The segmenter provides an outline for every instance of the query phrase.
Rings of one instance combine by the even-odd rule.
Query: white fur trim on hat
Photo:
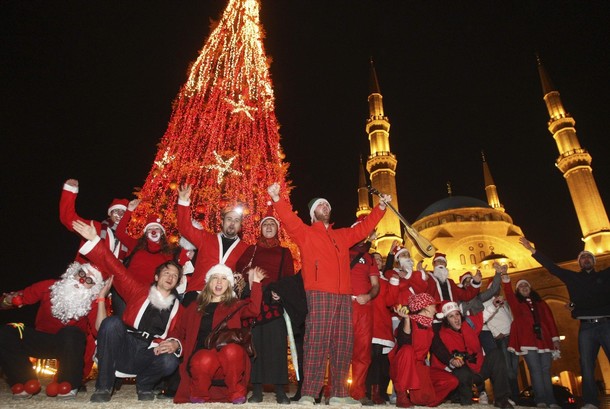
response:
[[[267,216],[263,218],[259,224],[259,227],[262,227],[262,225],[265,221],[270,219],[274,221],[277,225],[279,230],[280,223],[279,220],[272,216]]]
[[[101,283],[104,281],[102,273],[99,270],[89,263],[85,263],[81,267],[85,272],[90,274],[94,280],[96,284]]]
[[[461,312],[459,307],[457,303],[452,301],[451,301],[442,305],[441,312],[436,314],[437,318],[441,319],[444,318],[450,313],[454,311],[459,311]]]
[[[519,279],[521,280],[518,280],[515,286],[515,288],[518,288],[521,284],[526,283],[531,289],[531,285],[527,280],[523,279]]]
[[[164,227],[158,222],[151,222],[147,224],[146,224],[143,230],[145,232],[150,227],[159,227],[165,235],[166,232]]]
[[[311,206],[309,214],[310,214],[311,220],[313,222],[315,218],[315,210],[319,204],[324,203],[324,202],[328,204],[329,207],[332,211],[332,208],[327,200],[323,198],[319,198],[313,202]]]
[[[234,279],[233,272],[229,267],[223,264],[218,264],[210,268],[207,273],[205,279],[205,283],[207,284],[213,275],[218,275],[225,276],[229,282],[231,289],[235,283]]]

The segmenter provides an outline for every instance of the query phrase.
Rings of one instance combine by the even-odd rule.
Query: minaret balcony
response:
[[[559,118],[548,120],[548,128],[551,133],[554,134],[559,131],[566,128],[574,128],[575,124],[575,120],[567,113],[566,115]]]
[[[564,173],[573,168],[583,166],[588,167],[591,165],[592,159],[591,155],[584,149],[581,148],[572,150],[563,153],[557,158],[556,163],[557,167]]]

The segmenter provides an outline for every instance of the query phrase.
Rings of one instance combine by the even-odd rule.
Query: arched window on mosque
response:
[[[462,265],[465,265],[466,263],[466,258],[464,254],[460,254],[460,261]]]
[[[470,254],[470,260],[471,264],[476,264],[476,258],[474,254]]]

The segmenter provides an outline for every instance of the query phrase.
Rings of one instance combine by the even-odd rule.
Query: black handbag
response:
[[[206,338],[204,342],[204,348],[209,349],[215,349],[218,351],[228,344],[232,343],[242,345],[249,357],[256,358],[256,351],[252,339],[251,330],[254,325],[254,322],[249,326],[238,328],[227,328],[228,321],[242,308],[248,304],[244,303],[228,315],[216,326]]]

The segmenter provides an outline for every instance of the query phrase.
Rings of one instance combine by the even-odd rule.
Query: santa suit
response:
[[[410,400],[413,404],[421,406],[439,406],[448,394],[458,386],[458,380],[454,377],[447,377],[439,380],[433,385],[430,373],[430,368],[426,362],[434,334],[431,326],[425,326],[410,318],[411,334],[404,333],[402,320],[397,330],[397,346],[392,352],[390,358],[390,374],[396,391],[409,391]]]
[[[146,238],[146,246],[134,252],[135,248],[140,240],[130,236],[126,230],[132,215],[132,211],[126,211],[117,228],[116,235],[128,249],[129,255],[129,260],[127,269],[131,277],[139,283],[149,286],[154,280],[154,272],[157,266],[167,261],[174,260],[175,256],[173,252],[162,252],[162,247],[159,241],[156,243]],[[121,297],[125,298],[125,295],[114,285],[118,290]]]
[[[174,403],[189,403],[191,397],[201,398],[208,402],[225,402],[246,396],[250,375],[250,360],[245,351],[241,346],[234,344],[228,345],[219,351],[213,350],[195,350],[198,340],[200,329],[202,314],[197,311],[198,303],[191,303],[185,312],[182,318],[171,332],[170,337],[178,340],[181,345],[181,351],[184,357],[179,369],[180,373],[180,383],[174,399]],[[236,302],[231,305],[220,303],[214,312],[211,329],[215,328],[224,318],[241,305],[247,303],[227,323],[227,328],[240,328],[242,324],[242,318],[254,317],[259,314],[262,296],[261,283],[253,283],[251,299]],[[190,367],[192,357],[197,353],[203,353],[213,365],[197,365],[196,375]],[[226,387],[212,386],[212,380],[224,380]],[[229,357],[225,357],[222,351],[228,348],[232,350]],[[196,376],[197,381],[194,385],[191,375]]]
[[[351,269],[352,297],[352,319],[354,335],[354,339],[352,357],[352,382],[350,390],[351,396],[358,401],[366,396],[366,375],[371,362],[371,355],[373,331],[373,314],[374,312],[372,300],[362,305],[355,300],[356,296],[370,293],[372,286],[370,276],[379,277],[379,272],[372,257],[363,245],[357,245],[349,249],[350,261],[357,257],[358,259]]]
[[[248,246],[238,236],[229,248],[223,249],[221,233],[214,234],[198,229],[192,225],[190,205],[190,201],[179,200],[177,214],[177,226],[180,233],[183,236],[196,247],[198,251],[194,271],[188,282],[186,291],[201,291],[205,284],[205,276],[211,267],[217,264],[225,264],[234,271],[237,262]]]
[[[462,288],[456,285],[452,279],[448,278],[443,285],[432,273],[428,273],[428,286],[425,291],[434,297],[438,301],[448,300],[456,302],[464,301],[468,301],[475,297],[478,294],[481,283],[477,283],[471,282],[471,285],[466,288]],[[449,298],[444,297],[442,291],[445,286],[449,296]]]
[[[90,226],[91,220],[87,220],[78,215],[75,208],[75,203],[79,188],[75,186],[64,184],[60,200],[59,209],[60,222],[70,231],[75,232],[72,226],[73,221],[78,220]],[[128,250],[115,235],[115,227],[112,220],[109,218],[101,222],[93,221],[95,227],[98,235],[104,240],[110,250],[120,261],[126,257]],[[75,260],[81,263],[85,263],[89,261],[77,252]],[[84,244],[86,240],[81,240],[80,247]]]
[[[65,324],[52,315],[51,286],[60,280],[45,280],[36,283],[22,290],[22,299],[25,306],[40,303],[36,316],[34,328],[27,327],[22,324],[8,324],[0,327],[0,365],[3,369],[11,386],[17,383],[24,383],[29,380],[37,378],[28,357],[55,358],[59,360],[58,382],[68,381],[74,389],[81,385],[81,380],[89,374],[83,373],[84,369],[92,367],[85,365],[86,360],[91,361],[91,355],[86,356],[85,352],[88,334],[96,335],[95,326],[98,305],[94,301],[88,314],[76,320],[72,319]]]
[[[182,309],[174,294],[163,299],[166,303],[161,308],[159,300],[163,297],[154,285],[140,283],[133,279],[125,267],[100,243],[100,239],[97,237],[80,248],[80,252],[94,262],[101,270],[114,275],[113,285],[123,296],[126,302],[126,307],[121,321],[117,316],[107,317],[100,327],[98,341],[98,377],[95,389],[111,389],[114,383],[115,369],[126,374],[137,375],[136,384],[139,391],[152,391],[152,387],[162,378],[171,374],[178,367],[178,358],[173,354],[154,355],[153,348],[166,338],[169,331],[179,319]]]

